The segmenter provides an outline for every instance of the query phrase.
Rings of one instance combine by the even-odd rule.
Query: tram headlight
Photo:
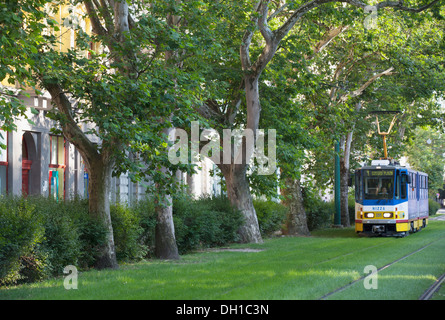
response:
[[[366,213],[365,212],[365,217],[368,218],[374,218],[374,213],[370,212]]]
[[[387,212],[386,211],[383,215],[384,218],[391,218],[393,215],[393,213]]]

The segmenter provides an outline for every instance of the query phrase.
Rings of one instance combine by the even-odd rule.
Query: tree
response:
[[[281,3],[264,0],[257,2],[250,10],[241,4],[241,10],[249,13],[250,23],[245,29],[241,40],[239,57],[242,72],[241,79],[233,79],[244,91],[245,97],[246,119],[243,126],[255,133],[259,126],[261,109],[260,102],[259,82],[262,73],[275,55],[282,40],[287,36],[294,26],[300,22],[303,16],[315,8],[329,4],[333,11],[343,9],[342,3],[346,3],[354,7],[364,9],[367,5],[362,2],[353,0],[339,1],[316,0],[298,3],[293,1]],[[219,166],[225,178],[229,198],[234,206],[244,213],[245,224],[240,231],[244,242],[262,242],[259,231],[249,189],[249,185],[246,180],[246,172],[248,165],[248,161],[244,160],[242,164],[231,163]],[[204,104],[201,113],[205,116],[217,114],[224,120],[233,118],[232,112],[239,110],[241,100],[238,89],[233,97],[231,105],[225,109],[213,101],[213,105]],[[382,2],[375,5],[375,9],[382,9],[386,7],[395,7],[400,10],[412,12],[421,12],[438,2],[434,1],[418,8],[405,7],[402,2]],[[251,153],[253,146],[246,144],[244,139],[243,148],[247,155]]]
[[[429,196],[434,199],[437,192],[443,188],[445,159],[444,156],[445,148],[443,139],[438,131],[428,126],[423,127],[418,127],[415,129],[415,133],[404,153],[408,157],[408,162],[413,169],[428,173],[428,182]]]
[[[14,121],[19,117],[25,117],[26,108],[21,100],[17,98],[18,93],[22,93],[20,89],[15,89],[17,85],[23,88],[30,87],[35,87],[35,83],[30,76],[30,70],[25,66],[33,64],[32,55],[36,53],[39,46],[46,41],[41,31],[46,27],[41,21],[45,15],[40,9],[49,1],[47,0],[22,0],[16,1],[8,0],[0,3],[0,46],[2,53],[0,60],[0,82],[7,84],[8,86],[0,85],[0,128],[7,131],[15,130],[16,127]],[[5,147],[0,144],[1,149]]]
[[[440,70],[441,66],[440,55],[435,55],[441,43],[428,40],[441,38],[441,28],[433,25],[438,22],[426,22],[406,21],[397,13],[387,13],[379,16],[378,22],[372,30],[363,29],[363,25],[357,23],[343,32],[331,42],[320,59],[314,61],[314,69],[325,76],[324,81],[330,90],[319,90],[312,99],[323,106],[328,106],[319,119],[319,126],[339,139],[341,148],[340,166],[341,176],[341,223],[349,227],[348,196],[348,184],[351,159],[355,163],[359,163],[350,157],[354,148],[352,141],[356,140],[355,149],[359,150],[370,143],[365,139],[369,134],[372,121],[366,113],[375,110],[408,110],[409,106],[419,105],[420,101],[442,90],[443,82]],[[326,121],[329,112],[333,113],[337,120],[335,125]],[[373,134],[379,145],[373,144],[377,150],[381,149],[381,138]],[[407,83],[418,83],[407,91],[405,88]],[[404,112],[401,119],[407,120],[408,112]],[[396,140],[392,146],[402,142],[401,138]],[[322,155],[318,153],[317,159],[323,160]],[[392,156],[396,156],[397,151],[393,150]],[[424,34],[427,29],[431,37]],[[423,79],[420,84],[417,79]],[[405,68],[409,64],[409,71]]]
[[[62,21],[57,21],[50,16],[60,7],[54,6],[51,11],[46,11],[42,3],[34,9],[39,12],[40,30],[21,29],[26,33],[33,32],[41,33],[43,27],[53,31],[41,38],[27,61],[32,78],[42,89],[50,93],[54,107],[49,116],[60,124],[60,131],[80,152],[90,176],[89,191],[89,213],[108,228],[108,240],[101,249],[96,265],[99,268],[117,268],[110,214],[109,199],[111,175],[130,170],[132,178],[137,180],[150,176],[155,185],[163,184],[173,186],[173,179],[167,171],[161,171],[160,167],[176,169],[180,166],[170,166],[167,155],[168,145],[166,136],[160,133],[171,126],[171,114],[186,115],[186,110],[192,103],[188,88],[195,86],[196,82],[178,68],[168,67],[163,52],[170,51],[183,45],[188,38],[182,38],[174,27],[165,22],[165,18],[172,8],[168,6],[157,6],[150,12],[141,4],[130,6],[127,1],[71,1],[67,7],[69,15]],[[63,51],[57,50],[60,39],[55,36],[56,31],[66,32],[70,28],[75,30],[76,47]],[[70,23],[82,11],[76,6],[84,6],[87,13],[79,18],[91,20],[93,34],[89,34],[80,24]],[[171,188],[165,188],[160,197],[172,192]],[[176,247],[174,237],[168,244]],[[168,226],[173,229],[172,223]]]

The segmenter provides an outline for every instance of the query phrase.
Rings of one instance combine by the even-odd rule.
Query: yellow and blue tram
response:
[[[355,171],[355,229],[357,233],[369,235],[392,236],[404,236],[411,232],[415,232],[427,226],[428,222],[428,175],[422,172],[416,171],[403,166],[391,159],[373,160],[370,166],[363,166]]]

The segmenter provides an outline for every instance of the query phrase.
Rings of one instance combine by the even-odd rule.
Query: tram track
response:
[[[417,253],[422,251],[427,248],[439,241],[445,239],[445,235],[425,245],[420,248],[401,257],[379,268],[378,268],[376,272],[379,272],[386,269],[399,262],[404,260],[409,257]],[[444,284],[445,278],[445,274],[444,274],[438,278],[435,283],[426,290],[418,300],[429,300],[433,295],[440,287],[443,282]],[[364,275],[358,279],[354,280],[347,284],[341,287],[322,296],[317,300],[324,300],[329,297],[333,295],[341,292],[349,288],[356,283],[365,279],[369,275]]]
[[[428,288],[419,298],[419,300],[430,300],[434,294],[438,291],[441,286],[445,281],[445,273],[444,273],[437,279],[435,283]]]

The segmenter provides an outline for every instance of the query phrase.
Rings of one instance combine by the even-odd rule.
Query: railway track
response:
[[[445,237],[441,237],[412,252],[377,269],[377,273],[399,262],[404,260],[409,257],[427,248],[437,242],[445,238]],[[429,300],[438,289],[440,288],[441,284],[445,282],[445,273],[437,279],[435,283],[426,290],[418,300]],[[317,300],[324,300],[329,297],[333,295],[343,291],[347,289],[356,283],[365,279],[369,275],[365,275],[355,280],[346,285],[324,295]]]
[[[445,279],[445,273],[437,279],[435,283],[426,290],[419,299],[420,300],[430,300],[434,293],[438,291],[441,285],[444,283]]]

